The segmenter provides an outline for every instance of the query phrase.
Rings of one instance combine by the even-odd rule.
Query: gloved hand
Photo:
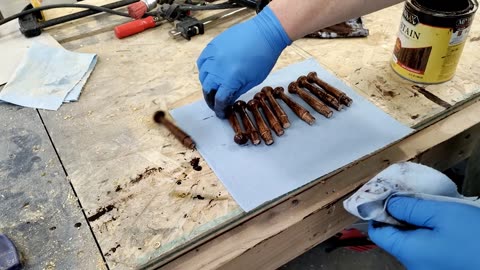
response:
[[[255,17],[245,22],[229,28],[210,42],[204,50],[197,61],[197,65],[205,99],[209,107],[221,118],[225,118],[225,108],[233,103],[238,97],[263,81],[267,76],[273,67],[282,51],[292,42],[272,10],[267,6]]]
[[[408,270],[448,270],[459,269],[463,270],[480,269],[480,258],[478,251],[480,236],[478,229],[480,225],[480,209],[472,206],[455,203],[430,201],[406,197],[394,197],[388,201],[387,209],[392,216],[399,220],[416,227],[416,229],[397,228],[392,226],[377,227],[378,223],[370,223],[369,234],[372,241],[398,259]]]

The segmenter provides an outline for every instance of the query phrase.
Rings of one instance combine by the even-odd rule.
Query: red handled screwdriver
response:
[[[152,28],[160,25],[161,24],[161,20],[157,17],[151,16],[145,18],[132,21],[115,27],[114,31],[117,38],[120,39],[142,32],[150,28]]]

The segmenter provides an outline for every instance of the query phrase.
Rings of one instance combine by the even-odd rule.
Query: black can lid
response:
[[[477,3],[472,0],[453,0],[455,1],[449,0],[412,0],[411,3],[417,8],[421,10],[433,13],[437,13],[445,15],[460,15],[465,14],[472,10],[476,9]]]

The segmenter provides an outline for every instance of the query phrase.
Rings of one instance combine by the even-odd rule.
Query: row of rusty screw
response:
[[[301,119],[310,125],[314,123],[315,119],[310,112],[285,94],[284,88],[280,87],[273,88],[269,86],[262,88],[261,92],[255,94],[254,98],[247,103],[241,99],[228,109],[228,120],[235,133],[234,140],[237,144],[241,145],[247,143],[249,139],[254,145],[260,144],[262,138],[266,145],[271,145],[274,141],[270,128],[274,131],[277,136],[282,136],[286,128],[290,127],[290,122],[287,115],[278,102],[277,99],[281,100]],[[345,106],[350,106],[353,101],[343,92],[322,80],[318,77],[316,72],[311,72],[306,76],[301,76],[296,81],[289,84],[288,88],[288,92],[297,95],[316,111],[325,117],[329,118],[334,114],[330,107],[339,111]],[[251,112],[257,125],[255,126],[247,113],[247,109]],[[238,119],[237,114],[239,115],[244,128],[243,131]],[[261,109],[267,121],[262,117],[260,110]],[[303,89],[308,89],[309,93]]]

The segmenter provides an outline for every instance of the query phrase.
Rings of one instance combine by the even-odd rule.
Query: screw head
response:
[[[243,110],[246,106],[247,108],[247,104],[246,102],[242,100],[239,100],[235,102],[233,106],[234,106],[234,109],[238,111],[239,110]]]
[[[248,140],[247,136],[243,133],[239,134],[237,134],[234,136],[234,140],[236,144],[242,145],[248,142]]]
[[[298,86],[296,82],[291,82],[288,86],[288,92],[291,93],[296,94],[298,91]]]
[[[303,86],[309,83],[307,78],[306,76],[302,76],[297,79],[297,84],[301,86]]]
[[[165,117],[165,112],[163,111],[159,111],[155,112],[155,113],[153,117],[154,121],[158,123],[161,123],[162,121]]]
[[[284,88],[282,87],[277,87],[273,89],[273,95],[278,96],[282,93],[284,92]]]
[[[318,79],[317,73],[315,72],[310,72],[309,74],[308,72],[307,79],[309,82],[313,82],[317,77]]]
[[[257,99],[253,99],[249,101],[247,105],[248,105],[249,110],[253,111],[254,110],[259,106],[259,101]]]
[[[267,87],[263,87],[261,91],[261,92],[266,94],[267,93],[271,93],[273,90],[273,88],[269,86],[265,86]]]

